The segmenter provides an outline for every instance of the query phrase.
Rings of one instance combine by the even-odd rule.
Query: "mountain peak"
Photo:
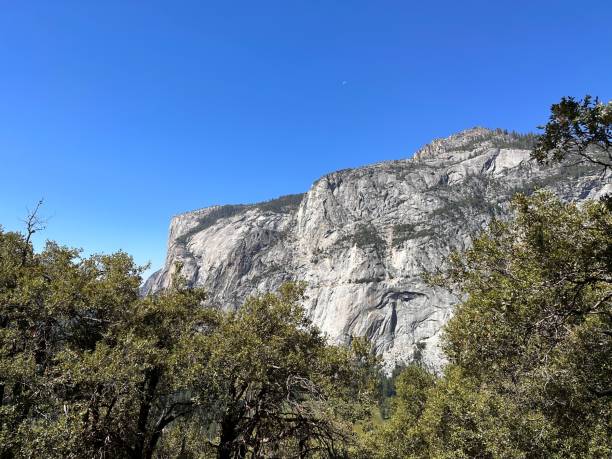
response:
[[[510,201],[516,192],[528,193],[535,188],[549,188],[565,199],[579,201],[599,195],[606,185],[598,167],[588,164],[567,168],[559,165],[543,168],[536,163],[520,167],[529,157],[529,144],[536,136],[475,127],[433,142],[419,154],[440,154],[417,165],[411,160],[389,162],[328,174],[303,195],[291,195],[256,204],[220,206],[180,215],[171,221],[166,264],[146,284],[142,291],[155,292],[170,286],[178,264],[185,281],[211,292],[207,302],[213,306],[233,310],[254,293],[274,290],[289,279],[303,279],[308,283],[303,305],[314,323],[332,342],[345,343],[353,336],[367,336],[389,371],[398,363],[416,362],[437,371],[445,361],[438,344],[444,325],[452,313],[457,297],[422,282],[422,274],[442,265],[451,250],[463,250],[492,218],[505,218],[510,211]]]

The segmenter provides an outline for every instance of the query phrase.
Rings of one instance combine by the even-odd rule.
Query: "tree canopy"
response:
[[[579,161],[586,161],[600,165],[606,170],[612,166],[612,101],[606,104],[597,99],[587,95],[583,100],[577,100],[572,97],[563,97],[560,102],[551,106],[551,113],[548,123],[541,127],[545,130],[539,137],[532,157],[543,163],[551,161],[560,161],[567,157],[572,157]]]
[[[455,253],[451,258],[451,268],[445,275],[434,278],[434,282],[459,290],[465,298],[445,328],[444,348],[450,363],[436,381],[419,368],[411,368],[401,375],[390,421],[366,436],[365,447],[371,457],[424,458],[505,458],[509,457],[542,458],[558,457],[605,458],[612,452],[612,406],[612,214],[604,202],[595,201],[579,206],[562,202],[550,194],[542,192],[530,197],[519,195],[514,199],[515,218],[508,222],[494,221],[466,253]],[[391,444],[391,438],[399,438],[398,442]]]
[[[41,253],[34,252],[29,236],[0,230],[0,458],[38,457],[111,457],[115,458],[288,456],[311,457],[317,454],[341,456],[353,440],[351,422],[368,414],[372,388],[374,362],[366,345],[358,338],[351,349],[331,346],[307,318],[299,303],[304,288],[297,284],[287,284],[278,292],[250,298],[238,312],[228,313],[206,306],[204,291],[188,288],[177,277],[172,288],[158,295],[140,297],[141,270],[126,253],[82,257],[79,251],[49,242]]]

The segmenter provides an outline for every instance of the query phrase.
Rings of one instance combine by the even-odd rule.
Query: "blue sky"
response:
[[[612,2],[606,1],[333,1],[115,1],[2,2],[0,23],[0,223],[7,229],[18,229],[26,208],[44,196],[48,228],[36,241],[39,245],[47,238],[94,252],[128,251],[142,264],[150,260],[156,269],[163,263],[168,224],[173,214],[213,204],[254,202],[306,190],[320,175],[338,169],[409,156],[427,141],[476,125],[529,131],[546,121],[548,108],[562,96],[592,94],[608,100],[612,95]]]

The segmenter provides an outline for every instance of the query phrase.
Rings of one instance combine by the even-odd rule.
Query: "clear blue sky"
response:
[[[530,131],[546,120],[549,106],[564,95],[596,94],[607,100],[612,96],[612,1],[345,1],[323,0],[297,1],[57,1],[2,2],[0,19],[0,222],[6,229],[17,229],[26,208],[44,196],[48,228],[37,244],[48,238],[98,253],[124,249],[142,263],[151,260],[155,268],[163,262],[169,220],[173,214],[213,204],[251,202],[307,190],[314,180],[328,171],[409,156],[425,142],[476,125]]]

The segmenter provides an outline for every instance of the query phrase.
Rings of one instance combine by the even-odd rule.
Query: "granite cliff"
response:
[[[424,146],[410,159],[386,162],[332,173],[317,180],[307,193],[249,205],[214,206],[174,216],[171,223],[165,266],[149,278],[143,288],[150,293],[168,286],[177,263],[182,264],[182,273],[191,284],[202,286],[209,292],[211,302],[225,308],[237,308],[248,294],[275,289],[286,280],[304,280],[308,285],[305,305],[315,323],[335,342],[347,342],[351,336],[367,335],[389,368],[398,363],[417,359],[433,369],[438,369],[444,361],[438,347],[441,328],[451,315],[457,299],[447,292],[427,286],[421,278],[422,272],[442,265],[450,251],[469,246],[474,236],[494,217],[502,218],[508,214],[510,197],[517,192],[529,193],[538,188],[548,188],[564,199],[578,201],[595,197],[611,190],[610,177],[603,177],[600,168],[590,165],[539,166],[529,159],[534,136],[474,128]]]

